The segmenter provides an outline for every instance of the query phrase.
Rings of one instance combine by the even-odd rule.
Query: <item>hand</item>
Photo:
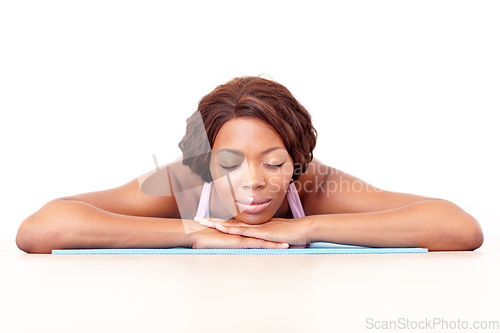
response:
[[[192,221],[198,227],[192,226],[188,229],[195,231],[191,233],[192,239],[192,249],[211,248],[278,248],[282,249],[290,247],[287,243],[267,241],[262,239],[227,234],[213,228],[202,226],[196,222]]]
[[[288,243],[291,247],[309,247],[308,230],[307,218],[288,219],[278,218],[274,218],[265,223],[257,225],[252,225],[241,222],[233,218],[228,220],[213,218],[203,218],[195,217],[194,219],[204,226],[216,229],[221,232],[228,234],[262,239],[273,242],[284,243]]]

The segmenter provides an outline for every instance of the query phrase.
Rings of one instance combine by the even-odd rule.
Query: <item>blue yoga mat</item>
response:
[[[220,249],[216,248],[212,249],[196,249],[179,247],[171,248],[141,248],[119,249],[74,249],[52,250],[52,255],[200,255],[289,255],[331,254],[378,254],[401,253],[425,253],[429,250],[425,248],[375,248],[337,244],[333,243],[318,242],[310,244],[310,248],[269,249]]]

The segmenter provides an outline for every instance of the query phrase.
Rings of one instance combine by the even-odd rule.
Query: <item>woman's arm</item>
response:
[[[420,247],[427,248],[431,251],[474,250],[480,247],[483,242],[483,236],[480,225],[475,219],[453,203],[443,200],[429,200],[414,203],[398,208],[374,212],[364,213],[314,215],[307,217],[309,228],[308,238],[310,242],[323,241],[337,243],[368,246],[373,247]]]
[[[327,166],[316,160],[311,171],[303,176],[319,185],[320,190],[304,194],[306,215],[311,215],[313,232],[312,239],[318,239],[319,235],[326,241],[373,246],[384,246],[425,247],[431,250],[474,250],[482,245],[483,237],[481,228],[477,220],[455,204],[446,200],[405,193],[393,192],[380,189],[337,169]]]
[[[85,202],[62,199],[56,199],[48,203],[35,213],[24,220],[19,229],[16,239],[17,246],[23,251],[31,253],[51,253],[51,249],[92,248],[125,248],[170,247],[179,246],[190,247],[192,241],[186,232],[180,219],[171,219],[126,215],[114,213],[100,209]]]
[[[92,248],[132,248],[205,247],[263,247],[270,248],[283,247],[283,245],[256,239],[224,234],[216,230],[204,227],[186,217],[181,218],[170,180],[174,179],[173,174],[166,174],[177,168],[176,179],[193,179],[184,177],[184,171],[178,169],[183,166],[171,164],[169,170],[164,167],[137,178],[122,186],[107,190],[80,194],[68,197],[52,200],[36,212],[24,220],[19,228],[16,239],[17,246],[23,251],[33,253],[51,253],[51,249]],[[180,184],[176,181],[175,186],[196,186],[197,184]]]
[[[327,242],[374,247],[420,247],[427,248],[431,251],[449,251],[474,250],[480,247],[483,241],[483,234],[477,221],[454,204],[443,200],[429,200],[409,204],[405,206],[377,212],[312,215],[295,219],[288,219],[274,218],[268,222],[260,225],[249,225],[233,220],[205,219],[200,222],[204,226],[212,227],[229,234],[253,237],[276,242],[286,242],[292,245],[304,245],[313,242]]]
[[[148,195],[141,189],[147,179],[159,175],[166,175],[169,167],[165,166],[155,172],[150,172],[121,186],[106,190],[79,194],[50,201],[36,212],[24,220],[19,228],[16,240],[18,246],[22,251],[37,253],[50,253],[51,249],[72,248],[114,248],[132,246],[174,245],[179,246],[188,245],[189,241],[184,234],[182,225],[174,221],[166,225],[167,220],[161,217],[180,218],[175,199],[172,195]],[[167,189],[172,188],[168,183],[162,182]]]
[[[483,241],[483,234],[478,221],[455,204],[446,200],[405,193],[393,192],[380,189],[369,184],[360,179],[316,161],[314,173],[309,174],[305,177],[319,182],[323,191],[303,195],[309,199],[307,208],[311,216],[312,224],[312,239],[322,238],[328,241],[350,244],[355,244],[371,246],[408,247],[424,247],[430,250],[473,250],[481,246]]]
[[[216,230],[204,227],[192,220],[181,219],[133,216],[108,212],[83,202],[61,199],[57,199],[48,203],[37,212],[26,219],[19,229],[16,240],[18,248],[29,253],[50,253],[54,249],[109,248],[164,248],[177,247],[210,248],[286,248],[289,244],[284,244],[234,235],[229,235]]]

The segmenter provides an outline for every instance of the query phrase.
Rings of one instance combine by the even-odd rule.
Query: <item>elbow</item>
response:
[[[18,230],[15,241],[18,248],[23,251],[27,253],[31,253],[30,250],[30,245],[29,234],[27,234],[25,230],[22,229],[22,224],[21,226]]]
[[[481,247],[484,241],[484,237],[482,229],[478,221],[459,207],[451,202],[442,200],[440,203],[435,203],[441,206],[438,220],[447,222],[442,223],[436,231],[441,230],[435,235],[437,236],[428,247],[430,251],[473,251]]]
[[[51,250],[49,242],[51,238],[39,232],[35,226],[31,225],[29,219],[26,219],[20,227],[17,233],[16,238],[16,244],[19,249],[27,253],[50,254],[52,249]]]
[[[55,242],[58,238],[55,233],[50,231],[54,227],[51,227],[50,222],[52,219],[50,214],[47,214],[47,210],[53,209],[53,205],[57,204],[57,202],[53,201],[47,204],[39,210],[24,220],[21,224],[18,230],[15,241],[18,248],[27,253],[50,254],[55,244]]]
[[[472,251],[477,249],[482,246],[484,241],[484,237],[482,229],[478,221],[474,217],[467,213],[458,206],[454,205],[458,212],[457,217],[457,221],[462,221],[457,224],[458,238],[460,246],[460,250],[465,251]]]
[[[36,236],[33,231],[33,229],[30,224],[30,220],[26,219],[21,225],[18,230],[16,237],[16,244],[19,249],[27,253],[37,253],[36,249],[39,245],[36,240]]]
[[[475,218],[471,217],[469,221],[465,230],[462,242],[463,246],[463,250],[470,251],[476,250],[481,247],[484,241],[484,236],[481,228],[478,222]]]

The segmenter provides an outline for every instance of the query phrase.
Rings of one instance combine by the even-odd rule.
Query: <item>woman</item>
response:
[[[424,247],[430,250],[474,250],[482,245],[483,235],[478,222],[456,205],[446,200],[382,190],[322,163],[312,155],[316,144],[316,133],[309,114],[285,87],[273,81],[258,77],[234,78],[201,99],[196,112],[188,119],[186,133],[179,146],[183,153],[181,158],[117,188],[60,198],[50,201],[21,224],[15,241],[21,250],[33,253],[50,253],[52,249],[73,248],[164,248],[168,247],[219,248],[272,248],[305,247],[310,243],[319,241],[376,247]]]

